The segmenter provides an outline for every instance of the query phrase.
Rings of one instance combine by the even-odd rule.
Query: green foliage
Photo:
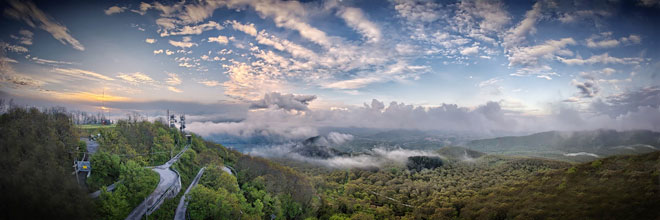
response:
[[[575,167],[571,167],[564,173],[569,174],[574,174],[577,170],[577,168]]]
[[[128,162],[120,166],[120,178],[122,182],[118,184],[113,192],[105,192],[105,187],[102,188],[102,192],[97,201],[97,209],[100,215],[109,219],[123,219],[129,214],[131,210],[141,203],[145,198],[151,194],[159,182],[159,177],[157,173],[147,168],[140,167],[135,161],[129,161]]]
[[[660,168],[660,152],[632,156],[619,156],[602,159],[602,163],[596,167],[589,163],[577,165],[571,174],[562,170],[554,170],[541,173],[528,181],[515,183],[507,186],[497,186],[483,191],[477,196],[466,201],[466,205],[461,211],[461,217],[472,219],[495,213],[510,219],[657,219],[660,215],[660,187],[660,179],[652,173]]]
[[[602,161],[600,160],[596,160],[592,162],[591,165],[593,168],[597,168],[601,166],[602,165]]]
[[[408,157],[406,165],[409,170],[421,171],[423,169],[433,169],[442,166],[443,162],[441,158],[437,157],[421,156],[410,156],[412,157]]]
[[[143,166],[162,164],[169,160],[171,156],[177,153],[186,143],[177,129],[171,129],[166,125],[161,122],[157,121],[153,123],[145,121],[140,122],[119,120],[114,128],[100,130],[101,138],[98,139],[100,151],[105,151],[114,154],[122,155],[122,161],[132,160]]]
[[[258,157],[243,156],[238,159],[235,166],[238,171],[238,182],[241,184],[252,182],[256,180],[264,183],[264,190],[274,196],[280,197],[281,196],[287,196],[294,202],[301,206],[303,212],[299,213],[295,212],[289,212],[295,214],[300,214],[295,218],[301,218],[311,216],[315,214],[320,205],[320,201],[314,199],[316,192],[309,179],[300,173],[292,169]],[[293,203],[286,205],[282,199],[282,207],[287,206],[293,206]]]
[[[101,151],[94,154],[90,159],[91,164],[93,171],[90,176],[87,180],[87,183],[90,189],[93,190],[99,189],[100,187],[109,185],[115,182],[119,178],[121,165],[120,158],[118,155],[110,155],[108,152]]]
[[[72,175],[72,162],[76,156],[75,150],[79,145],[78,133],[63,109],[51,109],[40,111],[35,108],[28,109],[12,108],[0,116],[0,161],[0,166],[2,170],[2,175],[0,179],[0,207],[3,219],[88,219],[93,218],[93,203],[82,188],[78,185],[74,175]]]

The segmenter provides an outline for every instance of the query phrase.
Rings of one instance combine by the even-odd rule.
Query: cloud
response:
[[[511,49],[508,56],[509,62],[509,66],[534,66],[539,64],[540,58],[551,59],[555,57],[555,55],[570,55],[574,54],[570,50],[564,49],[567,45],[575,45],[576,41],[571,38],[563,38],[559,40],[548,40],[542,44],[528,47],[516,47]]]
[[[228,42],[228,38],[225,36],[219,35],[216,37],[210,37],[208,38],[208,42],[216,42],[220,44],[227,44]]]
[[[563,23],[575,23],[580,21],[589,20],[594,20],[598,19],[602,17],[609,17],[613,15],[614,14],[606,10],[593,10],[589,9],[591,10],[578,10],[570,12],[568,12],[560,14],[559,18],[557,19]]]
[[[33,88],[38,88],[44,85],[44,82],[22,73],[16,72],[13,68],[11,63],[16,63],[18,62],[5,56],[5,45],[0,44],[0,47],[2,47],[2,50],[0,50],[0,83],[5,84],[2,86],[9,85],[6,87],[13,88],[26,88],[24,87]]]
[[[493,44],[496,44],[495,35],[502,33],[504,28],[510,21],[511,17],[504,8],[505,7],[503,3],[498,1],[461,1],[458,5],[454,19],[452,22],[455,30],[470,37]]]
[[[404,165],[410,156],[440,156],[432,151],[412,150],[389,147],[375,147],[372,149],[366,150],[363,154],[356,156],[334,156],[327,158],[316,158],[304,156],[295,151],[302,146],[294,143],[289,143],[287,144],[265,146],[261,148],[254,148],[248,152],[249,154],[269,158],[285,158],[292,159],[334,168],[346,169],[349,168],[366,168],[381,167],[390,164]]]
[[[289,110],[305,111],[309,110],[308,107],[309,103],[317,98],[315,95],[303,95],[285,94],[281,94],[278,92],[274,92],[270,93],[266,93],[262,99],[251,102],[250,109],[276,108],[291,111]]]
[[[256,36],[257,34],[257,30],[254,25],[255,24],[243,24],[235,20],[231,20],[233,21],[227,21],[228,24],[231,24],[233,29],[236,30],[240,31],[252,36]]]
[[[104,12],[106,15],[110,15],[123,12],[124,11],[128,8],[127,7],[123,7],[113,6],[111,7],[106,10],[104,10]]]
[[[660,0],[638,0],[638,4],[647,7],[660,7]]]
[[[418,21],[425,22],[432,22],[437,20],[443,17],[442,12],[439,8],[443,7],[439,4],[432,1],[414,0],[394,0],[394,8],[397,12],[398,16],[402,17],[412,22]]]
[[[163,28],[160,34],[161,37],[179,35],[197,35],[201,34],[205,31],[212,30],[221,30],[224,28],[218,23],[213,21],[209,21],[208,23],[192,26],[183,26],[173,31],[169,32],[166,30],[175,28],[172,24],[162,22],[158,24]]]
[[[478,47],[479,46],[475,46],[471,47],[467,47],[461,50],[460,53],[463,55],[473,55],[478,53],[479,52]]]
[[[56,66],[64,64],[65,65],[71,65],[75,63],[64,61],[60,61],[54,60],[44,59],[34,56],[27,55],[25,58],[35,62],[35,63],[42,64],[48,64]]]
[[[52,36],[63,44],[68,44],[77,50],[84,51],[85,49],[83,45],[76,39],[70,35],[67,27],[51,19],[51,17],[42,11],[31,1],[23,1],[11,0],[9,2],[10,8],[5,9],[4,14],[15,19],[23,21],[31,27],[35,28],[38,27],[50,33]]]
[[[170,55],[174,54],[174,52],[169,50],[170,49],[166,50],[165,49],[165,54],[169,56]]]
[[[90,71],[73,68],[54,68],[53,71],[54,72],[70,76],[81,77],[86,77],[84,78],[90,77],[93,79],[97,79],[110,81],[114,80],[113,78],[94,72]]]
[[[18,53],[27,53],[28,51],[28,49],[22,46],[9,44],[4,42],[0,42],[0,49],[2,49],[3,53],[4,51],[8,51]],[[4,53],[2,54],[4,55]]]
[[[221,85],[221,83],[215,80],[202,80],[204,81],[200,81],[199,83],[204,85],[208,87],[215,87]]]
[[[158,49],[160,50],[154,50],[153,53],[156,54],[160,54],[164,52],[162,49]]]
[[[621,38],[621,42],[625,43],[634,44],[640,44],[642,40],[641,36],[633,34],[632,34],[627,37],[623,37]]]
[[[361,9],[349,7],[345,7],[338,10],[337,15],[343,19],[349,26],[357,31],[365,37],[370,42],[379,42],[381,38],[381,31],[379,27],[374,23],[368,20]]]
[[[326,137],[328,140],[336,144],[341,144],[343,143],[354,139],[354,136],[350,134],[346,134],[337,132],[330,132]]]
[[[656,86],[649,87],[646,87],[635,90],[626,91],[618,94],[614,94],[603,98],[596,101],[591,104],[591,109],[597,113],[607,115],[614,118],[634,112],[638,112],[643,108],[659,109],[660,105],[660,87]]]
[[[166,88],[170,91],[177,93],[182,93],[183,91],[177,88],[170,86],[169,86]]]
[[[155,39],[150,38],[146,38],[145,42],[151,44],[155,43],[157,40]]]
[[[543,7],[541,1],[537,1],[533,6],[532,9],[526,12],[523,20],[519,22],[516,26],[510,29],[506,34],[504,38],[504,43],[505,47],[510,47],[514,46],[523,41],[528,33],[533,33],[535,30],[535,25],[541,16],[541,11]]]
[[[604,32],[597,35],[594,35],[586,39],[586,43],[587,47],[594,48],[610,48],[618,46],[622,44],[628,45],[641,43],[641,37],[638,35],[632,34],[626,37],[622,37],[619,39],[612,39],[611,37],[613,33],[611,32]]]
[[[177,74],[173,73],[168,73],[168,77],[169,76],[166,80],[166,84],[174,86],[179,85],[183,84],[182,83],[181,79],[179,78]]]
[[[478,86],[481,87],[485,87],[490,86],[502,80],[498,79],[499,78],[492,78],[487,80],[486,80],[479,83]]]
[[[143,73],[139,72],[134,72],[136,73],[130,74],[120,73],[117,77],[123,80],[132,84],[152,83],[155,81],[149,76]]]
[[[579,57],[575,58],[567,58],[557,57],[558,60],[566,64],[573,65],[596,64],[594,63],[611,64],[638,64],[644,60],[642,58],[634,57],[630,57],[620,58],[609,56],[609,53],[604,53],[600,55],[594,55],[587,59],[583,59]]]
[[[33,32],[32,32],[28,30],[22,29],[20,30],[19,31],[19,35],[17,36],[12,34],[10,37],[19,41],[20,44],[27,45],[32,45],[33,43],[33,41],[32,40],[34,35]]]
[[[587,98],[591,98],[595,96],[599,92],[599,88],[594,80],[588,80],[584,82],[580,82],[574,79],[571,83],[577,88],[579,89],[581,96]]]
[[[174,46],[177,47],[185,48],[189,48],[193,46],[197,46],[198,45],[197,43],[182,41],[177,41],[169,40],[169,43]]]

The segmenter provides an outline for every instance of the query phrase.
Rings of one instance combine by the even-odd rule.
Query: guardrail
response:
[[[148,208],[147,209],[146,214],[147,216],[154,212],[156,210],[157,210],[164,200],[166,198],[172,198],[176,196],[180,190],[181,188],[181,176],[179,172],[175,169],[172,169],[171,167],[167,169],[169,169],[175,172],[177,176],[177,181],[173,182],[167,189],[158,199],[155,203]]]

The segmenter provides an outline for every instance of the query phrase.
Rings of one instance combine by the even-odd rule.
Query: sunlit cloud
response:
[[[53,72],[76,77],[89,77],[97,79],[110,81],[114,80],[113,78],[94,72],[90,71],[72,68],[55,68],[54,67]]]

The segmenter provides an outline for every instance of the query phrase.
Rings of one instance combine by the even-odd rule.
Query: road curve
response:
[[[125,218],[128,220],[137,220],[149,212],[154,212],[163,201],[164,197],[173,197],[177,195],[180,190],[180,178],[178,174],[170,168],[188,148],[188,144],[183,150],[167,162],[165,164],[151,168],[151,169],[159,174],[160,178],[158,185],[154,191],[141,203]]]
[[[186,190],[184,194],[181,198],[178,205],[176,210],[174,219],[177,220],[185,220],[186,218],[186,211],[188,203],[186,199],[190,190],[197,184],[203,173],[205,169],[205,167],[204,167],[200,169],[200,170],[189,186]]]
[[[201,168],[197,175],[186,190],[184,194],[181,198],[176,210],[175,215],[175,220],[185,220],[186,218],[186,214],[188,202],[186,199],[190,190],[197,184],[203,173],[205,169],[206,168]],[[227,167],[226,166],[221,169],[226,172],[232,175],[232,174],[231,170]]]

